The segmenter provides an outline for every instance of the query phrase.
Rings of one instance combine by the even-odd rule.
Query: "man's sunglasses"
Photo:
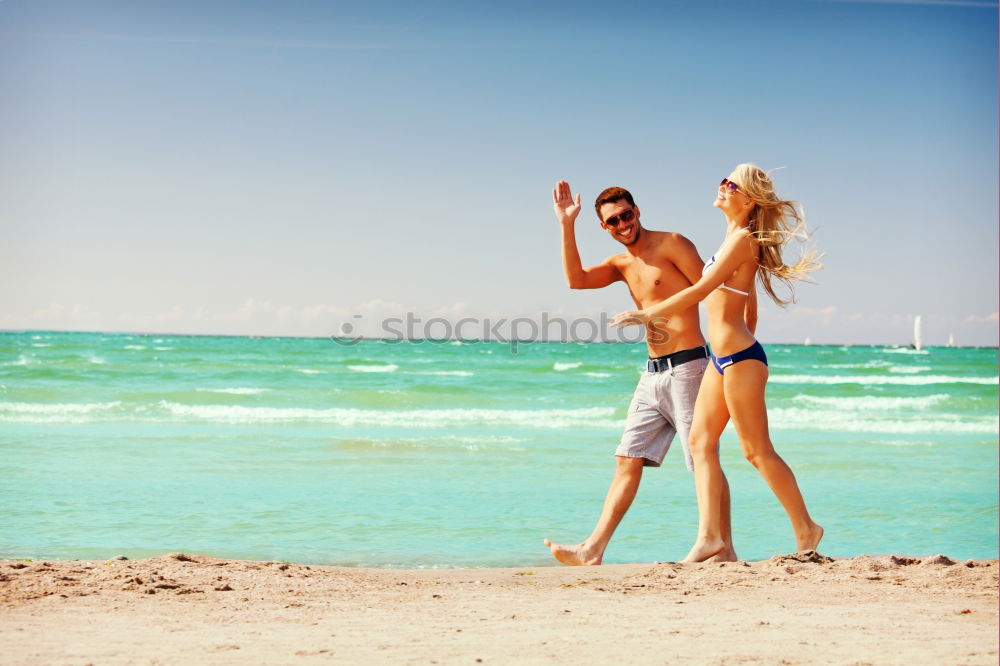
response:
[[[730,193],[734,193],[739,191],[739,185],[725,178],[723,178],[719,186],[719,189],[726,189]]]
[[[604,221],[604,224],[610,227],[616,227],[621,222],[627,223],[633,220],[635,216],[634,210],[629,209],[624,211],[618,215],[610,217]]]

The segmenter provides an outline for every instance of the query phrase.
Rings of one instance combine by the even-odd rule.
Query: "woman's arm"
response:
[[[669,298],[643,310],[623,312],[615,316],[611,323],[615,326],[624,326],[636,324],[646,324],[653,319],[665,319],[677,312],[697,304],[722,284],[733,274],[742,263],[753,259],[753,241],[748,231],[738,231],[727,238],[717,253],[714,265],[698,279],[696,283],[678,292]]]
[[[756,288],[756,273],[748,291],[748,296],[744,313],[744,320],[747,327],[751,334],[755,334],[755,331],[758,319],[758,308]]]

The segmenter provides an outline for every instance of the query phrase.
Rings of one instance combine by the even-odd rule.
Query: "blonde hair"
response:
[[[807,279],[810,273],[823,267],[814,248],[805,249],[797,262],[791,265],[786,264],[782,257],[783,246],[793,238],[802,241],[807,240],[809,236],[802,213],[793,201],[780,199],[775,193],[773,184],[768,174],[755,165],[746,163],[737,166],[734,170],[734,180],[741,191],[756,204],[749,217],[749,229],[758,242],[757,275],[763,288],[776,304],[783,306],[795,301],[793,282]],[[776,294],[772,282],[776,278],[787,286],[790,294],[788,299],[783,299]]]

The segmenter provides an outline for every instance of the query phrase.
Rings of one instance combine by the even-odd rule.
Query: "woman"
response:
[[[741,164],[720,184],[714,204],[727,218],[725,242],[705,266],[699,282],[646,310],[621,313],[613,320],[614,325],[650,324],[705,299],[712,365],[705,373],[696,402],[689,445],[694,460],[696,491],[699,508],[699,537],[684,561],[735,560],[735,552],[726,543],[721,512],[721,494],[726,481],[719,462],[718,439],[731,418],[746,458],[757,468],[788,514],[794,530],[798,552],[816,549],[824,530],[810,518],[792,471],[774,450],[768,432],[765,393],[768,371],[766,355],[745,321],[745,309],[753,310],[746,320],[756,321],[755,277],[774,301],[783,307],[792,299],[782,300],[775,292],[771,281],[776,279],[790,286],[820,266],[811,253],[792,266],[784,264],[781,254],[784,243],[804,230],[804,223],[792,202],[777,198],[769,175],[752,164]]]

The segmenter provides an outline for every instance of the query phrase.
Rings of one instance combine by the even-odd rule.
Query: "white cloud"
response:
[[[72,306],[66,306],[60,303],[53,303],[45,308],[33,312],[30,317],[41,320],[50,320],[59,319],[78,320],[84,318],[92,318],[96,314],[86,306],[81,304],[76,304]]]
[[[102,318],[99,314],[84,304],[78,304],[68,305],[60,303],[51,303],[47,306],[33,311],[29,314],[10,312],[4,312],[0,317],[0,328],[18,330],[22,329],[27,330],[36,328],[56,330],[78,331],[83,330],[98,330],[103,326]]]
[[[0,314],[0,330],[18,330],[31,328],[28,317],[16,315],[8,313]]]
[[[177,322],[189,319],[189,316],[184,309],[178,306],[174,306],[170,311],[161,313],[155,316],[155,321],[172,322]]]
[[[971,314],[965,318],[965,322],[974,324],[993,323],[1000,322],[1000,313],[994,312],[985,316]]]
[[[348,310],[340,307],[323,304],[316,304],[318,305],[306,306],[293,311],[297,320],[305,322],[311,322],[324,317],[342,317],[348,314]],[[289,310],[286,308],[282,308],[281,311]]]
[[[437,317],[447,317],[452,315],[459,316],[468,315],[468,307],[466,303],[462,302],[457,302],[450,305],[443,306],[438,308],[431,313],[430,316]]]

